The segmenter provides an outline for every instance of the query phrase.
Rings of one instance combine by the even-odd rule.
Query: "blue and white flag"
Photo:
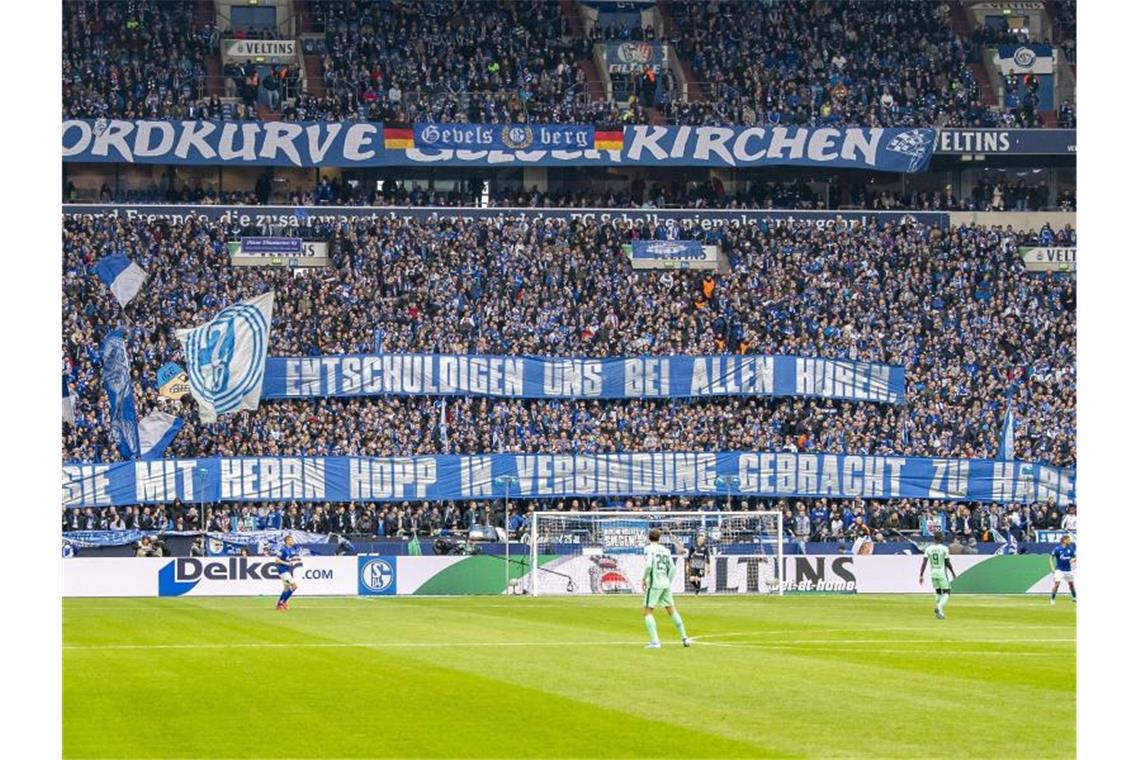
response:
[[[328,544],[328,535],[298,530],[281,529],[225,533],[213,532],[207,533],[206,548],[208,556],[232,556],[241,554],[243,549],[252,555],[276,554],[283,544],[285,538],[291,536],[297,544]],[[309,553],[307,549],[301,549],[302,553]]]
[[[450,453],[449,448],[448,433],[447,410],[447,399],[445,396],[442,400],[439,415],[439,429],[441,442],[444,454]]]
[[[70,394],[68,386],[68,378],[66,374],[62,374],[62,417],[63,421],[73,424],[75,423],[75,399]]]
[[[125,529],[121,530],[89,530],[67,531],[63,533],[64,544],[79,548],[129,545],[137,542],[147,535],[155,535],[155,533],[134,529]]]
[[[993,61],[1003,76],[1013,75],[1022,75],[1032,73],[1039,75],[1049,75],[1054,73],[1054,50],[1050,44],[1030,44],[1026,45],[1004,44],[997,47]]]
[[[112,432],[119,451],[124,458],[131,459],[137,458],[139,451],[138,424],[134,401],[130,370],[124,331],[120,328],[113,331],[106,336],[101,346],[102,382],[107,393],[111,409]]]
[[[138,433],[141,458],[149,460],[161,457],[167,448],[182,428],[184,423],[182,419],[174,415],[156,411],[139,421],[138,426]]]
[[[999,455],[1002,460],[1014,460],[1014,434],[1015,424],[1011,406],[1007,408],[1003,424],[1000,443],[1000,451]]]
[[[115,254],[104,257],[95,263],[94,270],[99,279],[110,288],[112,293],[119,302],[121,307],[125,307],[137,294],[147,278],[147,273],[125,255],[119,254]]]
[[[270,292],[226,307],[207,323],[188,329],[178,330],[176,334],[182,343],[191,393],[198,403],[201,422],[214,423],[218,416],[242,410],[257,410],[261,398],[267,352],[270,336],[274,294]]]

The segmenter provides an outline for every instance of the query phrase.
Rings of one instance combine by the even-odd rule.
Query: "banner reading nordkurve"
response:
[[[513,498],[621,496],[657,494],[824,498],[899,498],[994,502],[1044,502],[1052,498],[1062,507],[1075,501],[1075,470],[1014,461],[767,452],[660,452],[608,454],[448,455],[373,458],[361,457],[247,457],[137,461],[112,464],[63,464],[63,505],[71,508],[172,502],[347,501],[441,500],[502,498],[505,494],[500,475],[517,478],[508,495]]]
[[[517,398],[576,398],[621,399],[644,398],[697,398],[719,396],[798,396],[902,404],[906,387],[903,367],[839,359],[751,355],[675,356],[591,359],[547,357],[477,356],[430,354],[385,354],[315,357],[276,357],[268,359],[262,397],[276,399],[355,396],[411,395],[466,395]]]
[[[568,166],[663,165],[709,167],[809,166],[901,172],[926,171],[937,135],[934,129],[801,127],[627,126],[620,134],[594,131],[594,145],[584,148],[575,144],[588,127],[551,128],[551,137],[568,129],[575,139],[561,149],[552,142],[543,147],[538,133],[527,133],[527,124],[503,138],[500,127],[494,130],[499,140],[513,148],[473,147],[423,147],[423,132],[372,122],[228,122],[102,119],[64,120],[61,140],[64,161],[245,166],[344,167],[445,165],[450,166],[494,166],[509,165]],[[452,129],[453,136],[465,136],[468,132]]]

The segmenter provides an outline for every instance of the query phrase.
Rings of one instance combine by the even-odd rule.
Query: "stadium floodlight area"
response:
[[[702,532],[713,556],[702,579],[700,593],[739,594],[783,594],[783,515],[776,511],[714,512],[619,511],[581,512],[534,512],[530,528],[530,569],[516,590],[537,595],[640,594],[645,561],[643,552],[651,528],[661,529],[661,544],[672,550],[677,566],[673,587],[674,593],[694,591],[686,563],[688,552]]]

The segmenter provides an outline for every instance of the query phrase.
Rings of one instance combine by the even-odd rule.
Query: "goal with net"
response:
[[[692,591],[686,556],[699,535],[704,535],[712,556],[701,582],[701,593],[760,594],[783,594],[783,515],[775,511],[737,512],[658,512],[600,511],[596,512],[534,512],[530,528],[530,570],[522,582],[521,590],[537,595],[572,594],[639,594],[644,567],[643,551],[651,528],[661,529],[661,543],[672,551],[678,566],[674,581],[674,592]]]

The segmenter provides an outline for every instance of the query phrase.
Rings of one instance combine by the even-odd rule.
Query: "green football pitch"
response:
[[[647,650],[637,597],[306,598],[299,594],[286,612],[276,612],[273,598],[68,599],[63,602],[63,740],[65,757],[289,758],[430,757],[1072,757],[1075,753],[1075,607],[1067,598],[967,596],[953,598],[944,621],[935,620],[929,596],[678,597],[694,647],[684,649],[664,612],[657,614],[663,649]]]

